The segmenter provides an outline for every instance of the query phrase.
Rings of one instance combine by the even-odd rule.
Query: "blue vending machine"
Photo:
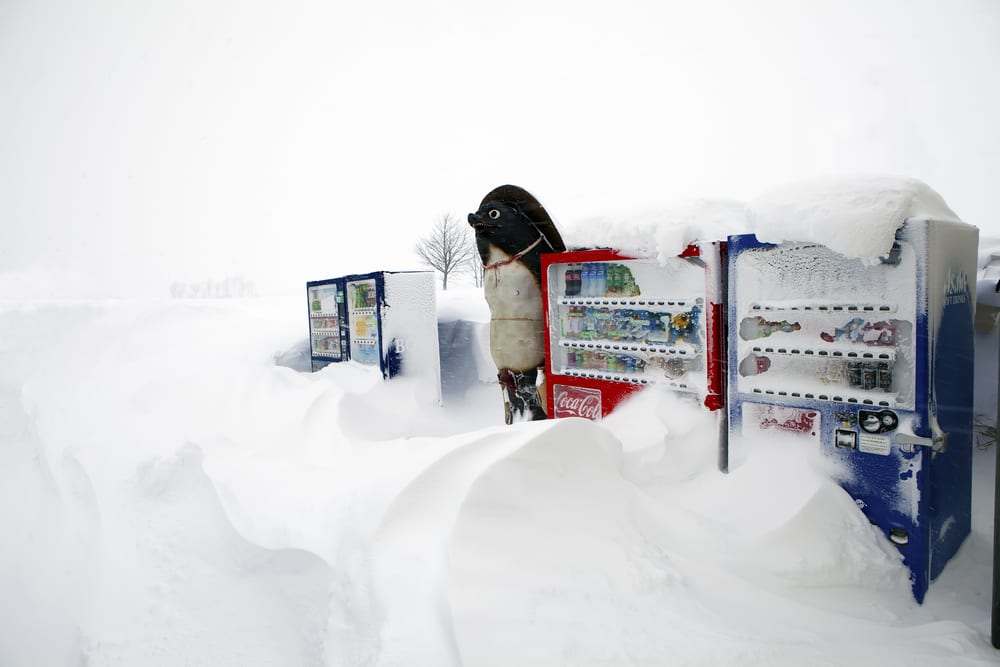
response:
[[[307,282],[307,297],[309,320],[311,369],[314,373],[331,363],[345,361],[349,358],[344,282],[340,278]]]
[[[840,483],[866,515],[900,551],[910,572],[914,596],[921,603],[931,580],[937,577],[970,531],[973,429],[974,291],[977,263],[978,229],[962,223],[910,219],[899,227],[890,253],[874,261],[847,257],[815,243],[760,243],[753,234],[729,237],[729,448],[724,458],[731,469],[752,452],[753,439],[783,432],[839,462]]]
[[[436,394],[440,399],[440,370],[437,323],[435,278],[433,271],[380,271],[342,277],[346,304],[349,356],[352,361],[378,367],[386,379],[402,375],[426,379],[433,385]]]

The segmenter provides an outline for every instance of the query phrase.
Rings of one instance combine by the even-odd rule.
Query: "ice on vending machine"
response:
[[[970,531],[973,388],[973,320],[978,230],[963,223],[908,220],[898,229],[892,251],[875,262],[843,256],[817,243],[762,243],[752,234],[729,237],[729,419],[731,431],[725,465],[737,468],[756,438],[780,435],[814,447],[839,464],[839,482],[866,515],[899,550],[911,574],[912,589],[918,602]]]

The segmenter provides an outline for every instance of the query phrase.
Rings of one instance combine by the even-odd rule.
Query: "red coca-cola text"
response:
[[[555,407],[555,414],[556,418],[580,417],[596,421],[602,419],[601,391],[595,390],[557,385],[554,389]]]

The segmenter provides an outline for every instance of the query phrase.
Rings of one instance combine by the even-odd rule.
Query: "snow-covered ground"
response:
[[[653,390],[599,424],[574,419],[504,427],[496,385],[477,382],[442,407],[421,404],[415,386],[384,381],[353,362],[311,373],[274,363],[276,354],[294,365],[303,340],[304,301],[289,299],[8,304],[0,312],[2,382],[0,431],[0,665],[548,665],[565,664],[892,665],[995,664],[998,656],[989,645],[993,448],[976,452],[973,532],[920,607],[912,600],[905,571],[887,544],[805,450],[776,441],[757,448],[748,462],[728,476],[717,472],[711,415]]]
[[[998,664],[1000,656],[989,644],[995,446],[975,451],[973,532],[918,606],[896,551],[867,521],[815,453],[778,439],[757,443],[744,463],[726,476],[717,470],[713,414],[668,393],[651,388],[601,422],[564,420],[503,425],[499,390],[486,369],[437,405],[413,380],[384,381],[370,369],[351,362],[308,373],[304,297],[283,298],[0,303],[0,665],[240,665],[503,665],[836,665],[921,666]],[[438,294],[438,317],[482,324],[489,317],[479,291],[470,289]],[[689,240],[684,230],[647,246],[657,253]],[[997,375],[983,372],[982,383],[993,389]],[[469,358],[482,360],[482,339]]]

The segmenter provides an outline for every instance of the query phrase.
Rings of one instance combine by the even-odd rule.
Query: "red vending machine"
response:
[[[713,411],[724,407],[725,316],[723,310],[725,242],[715,241],[689,245],[681,255],[665,260],[632,258],[611,250],[586,250],[542,255],[542,284],[546,316],[546,389],[550,417],[583,417],[598,421],[632,393],[655,384],[692,395]]]

